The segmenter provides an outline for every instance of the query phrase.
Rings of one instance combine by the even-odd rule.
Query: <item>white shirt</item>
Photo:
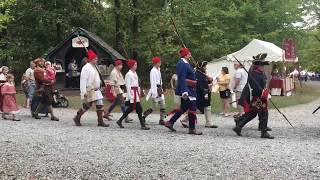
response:
[[[237,69],[234,75],[234,79],[235,81],[238,80],[240,81],[238,86],[236,87],[235,87],[237,91],[242,92],[242,91],[246,84],[247,83],[248,75],[244,69],[242,68],[238,68],[240,69]]]
[[[157,85],[163,86],[162,85],[162,80],[160,68],[153,67],[150,72],[150,89],[146,98],[147,100],[151,97],[152,98],[157,102],[161,100],[164,100],[164,96],[162,93],[161,97],[158,97],[158,89]]]
[[[35,80],[34,75],[34,70],[32,68],[28,68],[25,73],[27,79],[33,80],[34,81]]]
[[[6,81],[6,77],[2,72],[0,75],[0,81]]]
[[[125,84],[124,79],[122,73],[115,68],[114,68],[111,73],[110,76],[110,85],[114,86],[115,93],[118,94],[123,94],[123,92],[121,88],[120,87],[120,86]]]
[[[138,92],[136,92],[136,102],[140,102],[140,98],[139,96],[140,92],[139,81],[137,73],[130,70],[129,70],[125,76],[125,82],[127,90],[127,97],[126,99],[131,102],[129,103],[134,103],[134,93],[135,93],[133,89],[130,88],[134,87],[138,87]]]
[[[96,90],[95,92],[96,98],[95,96],[95,100],[98,100],[103,99],[103,96],[100,90],[100,84],[101,82],[98,71],[97,70],[95,66],[90,63],[87,63],[82,69],[80,77],[80,93],[81,99],[84,99],[84,95],[90,90]]]

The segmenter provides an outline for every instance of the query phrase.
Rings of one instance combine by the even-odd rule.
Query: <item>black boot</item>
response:
[[[117,121],[116,122],[120,128],[124,128],[124,125],[123,127],[122,122],[124,118],[122,117]]]
[[[51,116],[51,121],[59,121],[59,119],[58,118],[54,116],[53,111],[53,109],[51,105],[49,106],[48,107],[48,111]]]
[[[139,118],[140,123],[141,125],[141,129],[144,130],[149,130],[150,128],[146,126],[145,121],[145,119],[143,118]]]
[[[266,130],[264,131],[262,131],[261,134],[261,138],[274,139],[273,135],[272,137]]]
[[[236,132],[236,133],[238,136],[242,136],[241,132],[242,128],[238,126],[237,126],[233,128],[233,131]]]
[[[240,115],[236,115],[235,117],[234,115],[234,121],[237,127],[239,124],[239,123],[243,118],[244,117]]]
[[[41,118],[38,114],[34,114],[33,117],[36,119],[41,119]]]
[[[154,109],[151,108],[147,109],[147,110],[143,112],[143,117],[144,119],[148,116],[154,111],[152,110]]]
[[[259,122],[258,131],[262,131],[262,129],[260,124]],[[268,127],[267,127],[266,131],[272,131],[272,128]]]

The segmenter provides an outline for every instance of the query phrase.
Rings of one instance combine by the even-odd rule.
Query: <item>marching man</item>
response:
[[[128,107],[121,117],[116,123],[118,124],[120,128],[124,128],[123,124],[122,126],[122,122],[134,109],[138,115],[142,131],[143,130],[149,130],[150,128],[146,126],[145,122],[145,118],[143,115],[143,110],[140,101],[141,88],[139,86],[139,81],[138,76],[136,72],[137,68],[137,61],[132,59],[129,59],[127,63],[127,64],[130,69],[128,72],[125,77],[125,81],[127,92],[127,96],[126,98],[128,105],[129,103]]]
[[[110,76],[110,83],[112,87],[111,89],[114,99],[114,100],[107,110],[104,115],[104,118],[109,119],[110,114],[114,108],[118,105],[120,106],[122,114],[123,112],[124,114],[126,109],[125,104],[125,98],[126,88],[124,79],[122,74],[121,71],[123,67],[123,63],[122,60],[117,59],[114,63],[114,68],[111,73]],[[125,122],[128,123],[132,121],[132,119],[130,119],[127,117],[126,116]]]
[[[87,55],[88,56],[87,63],[82,69],[80,77],[80,95],[82,100],[84,100],[83,106],[82,108],[78,110],[77,114],[73,120],[74,120],[76,126],[81,126],[80,120],[83,114],[88,110],[89,110],[93,103],[96,105],[96,109],[98,120],[98,126],[105,127],[109,127],[109,125],[104,123],[103,118],[104,107],[103,100],[103,96],[101,90],[100,91],[101,85],[101,81],[98,70],[97,70],[96,66],[98,62],[98,58],[96,54],[92,50],[88,50]]]
[[[178,62],[176,66],[176,73],[178,77],[178,82],[176,90],[176,94],[180,96],[181,96],[181,98],[180,109],[176,111],[169,121],[165,122],[165,126],[171,130],[172,131],[176,131],[173,127],[174,124],[180,116],[186,112],[188,112],[189,126],[189,134],[200,135],[202,135],[202,132],[197,131],[195,127],[197,117],[196,114],[197,105],[196,104],[196,89],[197,83],[194,70],[193,70],[192,66],[188,62],[191,57],[191,53],[189,49],[187,48],[181,48],[179,52],[181,58]]]
[[[266,84],[267,78],[264,72],[264,66],[269,64],[269,62],[265,61],[267,54],[259,54],[256,56],[252,58],[254,58],[252,70],[249,72],[248,81],[241,95],[239,102],[239,104],[243,107],[245,114],[240,117],[236,122],[236,127],[232,129],[235,131],[238,136],[241,136],[241,131],[244,126],[258,115],[260,123],[261,134],[261,138],[273,139],[274,137],[270,135],[267,131],[269,130],[267,124],[268,126],[268,100],[269,92],[266,88]]]
[[[150,86],[151,86],[147,96],[146,99],[149,100],[150,96],[153,103],[154,109],[156,108],[157,104],[159,104],[160,110],[160,118],[159,123],[160,125],[164,125],[165,111],[165,99],[162,86],[163,84],[160,69],[161,64],[161,60],[160,57],[153,57],[152,59],[153,67],[150,72]]]

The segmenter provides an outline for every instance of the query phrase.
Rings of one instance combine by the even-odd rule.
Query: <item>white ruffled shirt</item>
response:
[[[125,82],[127,90],[127,96],[126,100],[130,101],[130,103],[134,103],[134,93],[135,93],[132,87],[138,87],[138,92],[136,92],[136,102],[140,102],[140,96],[139,96],[141,92],[140,89],[139,85],[139,81],[137,73],[130,70],[129,70],[125,76]]]
[[[95,66],[90,63],[87,63],[82,69],[80,77],[80,93],[81,99],[84,99],[84,95],[86,94],[88,90],[93,89],[95,89],[95,100],[98,100],[103,99],[103,96],[100,89],[101,81],[99,74]]]
[[[161,85],[162,87],[162,80],[160,68],[153,67],[150,72],[150,89],[146,98],[146,100],[149,100],[150,97],[154,99],[157,102],[165,99],[163,93],[159,98],[158,95],[158,90],[157,85]]]

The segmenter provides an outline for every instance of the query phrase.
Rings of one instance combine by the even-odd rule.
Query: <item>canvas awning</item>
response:
[[[232,56],[235,56],[238,60],[243,61],[252,61],[253,59],[252,57],[260,53],[266,53],[268,54],[266,60],[266,61],[275,62],[279,62],[283,61],[283,54],[284,50],[272,43],[256,39],[253,39],[251,42],[241,49],[240,50],[233,53],[227,55],[219,59],[221,60],[236,61],[234,57]],[[296,61],[298,60],[297,58]]]

